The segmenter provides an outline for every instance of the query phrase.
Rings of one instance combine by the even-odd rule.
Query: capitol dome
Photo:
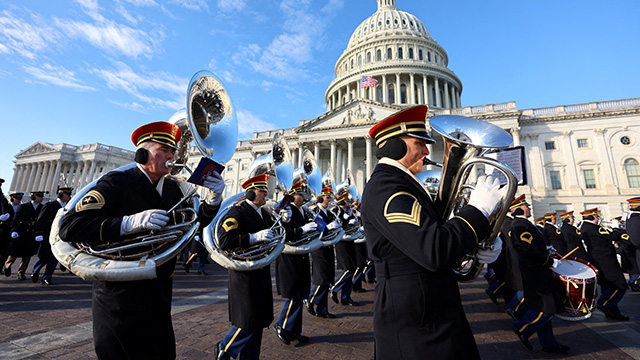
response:
[[[335,68],[336,79],[329,86],[325,94],[327,110],[331,110],[356,99],[366,99],[388,104],[407,105],[427,104],[431,108],[441,109],[461,107],[460,98],[463,83],[448,67],[448,54],[431,36],[426,26],[415,15],[396,9],[395,0],[377,0],[378,10],[358,26],[353,33],[345,50],[336,63]],[[366,87],[361,87],[361,83],[367,80]]]

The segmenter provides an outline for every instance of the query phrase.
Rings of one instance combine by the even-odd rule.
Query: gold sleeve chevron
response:
[[[606,235],[610,234],[610,233],[607,229],[600,227],[598,230],[599,234]]]
[[[389,223],[406,223],[418,226],[420,226],[420,222],[421,206],[415,196],[407,192],[397,192],[390,197],[387,201],[384,208],[384,215]],[[395,203],[400,205],[401,212],[389,212],[389,206],[395,199]]]
[[[629,235],[627,234],[622,234],[621,237],[623,240],[629,240]]]
[[[239,225],[238,224],[237,220],[233,218],[227,218],[223,223],[222,225],[226,233],[232,230],[237,229]]]
[[[520,240],[521,240],[529,244],[532,242],[533,238],[532,234],[528,232],[525,232],[520,235]]]
[[[76,204],[75,209],[76,212],[80,212],[86,210],[92,210],[101,209],[105,204],[105,200],[103,195],[99,192],[95,190],[91,190]]]

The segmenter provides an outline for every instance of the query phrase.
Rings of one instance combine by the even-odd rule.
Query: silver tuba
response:
[[[336,193],[336,197],[340,197],[346,194],[352,205],[358,197],[357,191],[355,187],[355,183],[353,179],[349,170],[346,179],[341,182],[342,183],[337,184],[335,192]],[[363,235],[360,229],[360,225],[358,221],[354,224],[348,225],[344,227],[345,233],[343,236],[342,241],[353,241],[362,237]]]
[[[319,170],[315,157],[311,151],[304,149],[302,159],[302,165],[298,168],[294,170],[293,175],[292,185],[301,182],[304,196],[306,200],[313,198],[322,191],[322,176]],[[287,254],[298,255],[306,254],[317,250],[323,246],[321,239],[323,235],[322,231],[315,229],[302,235],[299,239],[289,242],[285,242],[285,246],[283,253]],[[308,208],[303,206],[303,212],[307,220],[314,221],[318,214],[311,212]]]
[[[321,240],[324,246],[331,246],[335,244],[341,240],[345,233],[341,226],[337,228],[332,230],[325,230]],[[328,168],[326,172],[322,178],[322,193],[329,197],[334,194],[336,187],[333,175],[331,168],[331,164],[329,162]],[[330,205],[328,211],[332,212],[332,213],[339,224],[342,225],[342,219],[336,214],[331,210],[331,206]]]
[[[272,228],[276,236],[269,242],[258,243],[246,249],[224,250],[219,247],[219,230],[223,219],[231,208],[245,199],[245,193],[242,192],[222,202],[219,212],[214,219],[203,231],[204,244],[213,260],[220,265],[228,269],[238,271],[248,271],[258,269],[268,265],[276,259],[282,252],[285,246],[284,241],[286,234],[284,227],[277,221]],[[291,184],[293,173],[290,151],[285,139],[277,132],[272,140],[272,151],[256,159],[250,166],[248,178],[264,174],[270,175],[269,188],[269,193],[274,194],[278,191],[285,191]],[[271,180],[275,177],[275,183]]]
[[[443,137],[445,146],[442,170],[438,183],[438,190],[434,202],[442,221],[446,221],[468,203],[469,192],[476,187],[468,181],[473,166],[478,165],[492,166],[504,175],[508,189],[494,213],[490,215],[488,219],[493,229],[491,235],[485,239],[479,239],[478,247],[458,261],[454,268],[457,280],[461,282],[470,282],[475,280],[484,266],[477,259],[477,250],[491,247],[500,230],[509,206],[517,189],[518,181],[514,171],[508,166],[494,159],[482,155],[487,151],[493,149],[501,149],[510,146],[513,140],[510,134],[500,127],[478,119],[453,115],[443,115],[430,118],[430,126]],[[432,179],[438,178],[433,175]]]
[[[93,181],[78,192],[63,209],[60,209],[53,223],[50,239],[52,251],[57,260],[75,274],[86,280],[127,281],[151,279],[156,277],[156,268],[176,256],[189,242],[199,227],[198,214],[200,203],[195,195],[196,189],[176,174],[169,176],[178,183],[183,194],[183,199],[168,211],[171,220],[163,229],[150,231],[135,237],[109,243],[89,244],[73,244],[65,242],[59,237],[59,227],[66,213],[76,205],[97,183],[99,179]],[[177,149],[187,149],[192,139],[201,144],[209,144],[210,148],[203,151],[203,155],[209,157],[215,153],[216,160],[223,163],[229,160],[220,154],[233,154],[233,149],[221,149],[228,144],[213,141],[209,136],[217,136],[219,127],[234,129],[226,137],[237,136],[237,122],[228,97],[218,81],[209,72],[197,72],[191,80],[187,96],[188,108],[197,108],[186,116],[186,128],[176,123],[187,136],[181,138],[177,145]],[[187,159],[187,151],[177,150],[175,163],[185,164]],[[200,107],[197,102],[200,97],[208,97],[208,106]],[[133,162],[113,171],[124,171],[137,166]],[[213,109],[224,109],[223,113]],[[175,164],[168,162],[167,167]]]

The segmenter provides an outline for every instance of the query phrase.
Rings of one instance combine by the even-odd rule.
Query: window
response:
[[[562,189],[562,185],[560,175],[560,171],[555,170],[551,170],[553,171],[550,171],[550,176],[551,186],[553,190],[557,190]]]
[[[400,103],[407,103],[406,86],[405,84],[401,84],[400,89]]]
[[[388,87],[388,103],[392,104],[395,103],[395,97],[394,84],[389,84]]]
[[[544,142],[545,150],[556,150],[556,146],[555,141],[546,141]]]
[[[376,100],[379,101],[383,101],[383,87],[381,86],[376,86],[376,90],[377,96]]]
[[[427,61],[430,62],[431,62],[431,53],[429,52],[427,52]]]
[[[371,53],[369,52],[367,52],[366,58],[366,62],[369,63],[371,63]]]
[[[409,59],[414,59],[414,53],[413,48],[409,48],[408,55]]]
[[[227,171],[233,171],[233,164],[229,164],[226,168]]]
[[[589,142],[587,138],[579,138],[581,139],[577,139],[577,147],[580,148],[589,148]]]
[[[420,48],[418,51],[418,57],[421,62],[423,59],[423,52]]]
[[[354,61],[355,60],[351,59],[351,69],[355,68],[354,67]]]
[[[242,171],[247,170],[248,166],[248,164],[247,163],[243,163],[241,166],[241,169],[244,170]]]
[[[376,55],[376,61],[381,61],[381,50],[377,50]]]
[[[233,182],[229,182],[227,183],[226,184],[224,194],[224,198],[229,198],[232,194],[231,195],[232,187]]]
[[[402,48],[398,48],[398,59],[403,59],[403,50]]]
[[[358,57],[358,65],[361,66],[362,64],[362,57],[360,54]]]
[[[583,169],[583,174],[585,182],[585,188],[588,189],[595,189],[596,187],[595,174],[593,169]]]
[[[630,188],[640,188],[640,167],[638,161],[635,159],[632,158],[625,160],[624,165],[628,181],[628,183]]]
[[[387,51],[387,58],[388,60],[392,59],[392,52],[391,48],[388,48]]]

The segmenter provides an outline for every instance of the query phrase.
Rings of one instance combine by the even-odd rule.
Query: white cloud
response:
[[[207,1],[203,0],[172,0],[171,2],[178,5],[190,10],[198,11],[201,10],[207,10],[208,6]]]
[[[82,90],[96,90],[89,86],[82,84],[82,82],[75,77],[75,73],[60,66],[54,66],[49,64],[45,64],[41,67],[27,66],[23,67],[24,70],[35,78],[58,86]]]
[[[93,19],[97,21],[101,22],[105,21],[105,19],[99,12],[98,0],[75,0],[75,2],[82,6],[85,13]]]
[[[56,29],[48,25],[46,21],[34,14],[30,14],[31,19],[22,19],[5,10],[0,12],[0,43],[6,49],[2,52],[10,54],[14,53],[29,59],[35,59],[37,53],[46,49],[56,42],[60,35]]]
[[[234,10],[239,11],[244,9],[246,5],[246,1],[244,0],[218,0],[218,8],[222,9],[224,11],[232,11]]]
[[[271,129],[276,129],[281,128],[276,125],[262,119],[248,111],[244,110],[238,110],[238,135],[240,139],[248,139],[252,138],[254,132],[265,131]]]
[[[122,90],[130,94],[133,98],[142,103],[147,107],[173,109],[178,109],[185,106],[184,101],[188,80],[174,75],[163,72],[140,74],[136,73],[132,68],[123,63],[118,63],[115,69],[93,69],[92,72],[103,79],[109,88],[115,90]]]
[[[132,57],[137,57],[141,56],[150,57],[154,51],[156,45],[165,36],[161,32],[151,35],[141,30],[136,29],[120,24],[109,22],[99,25],[83,22],[60,19],[55,18],[54,23],[64,33],[71,38],[80,38],[103,50]]]
[[[157,4],[154,0],[123,0],[135,6],[141,7],[146,6],[158,6],[158,2]]]

